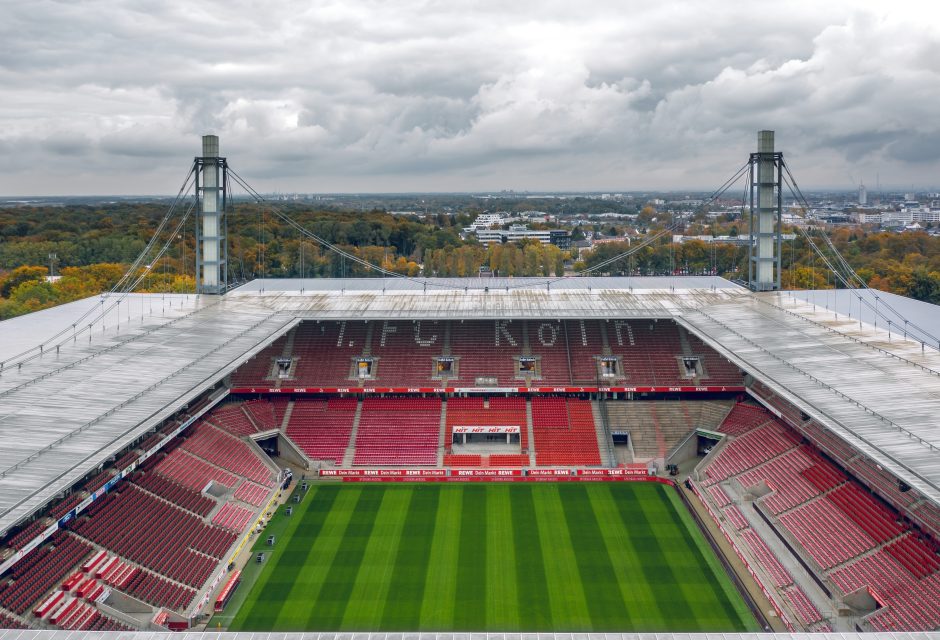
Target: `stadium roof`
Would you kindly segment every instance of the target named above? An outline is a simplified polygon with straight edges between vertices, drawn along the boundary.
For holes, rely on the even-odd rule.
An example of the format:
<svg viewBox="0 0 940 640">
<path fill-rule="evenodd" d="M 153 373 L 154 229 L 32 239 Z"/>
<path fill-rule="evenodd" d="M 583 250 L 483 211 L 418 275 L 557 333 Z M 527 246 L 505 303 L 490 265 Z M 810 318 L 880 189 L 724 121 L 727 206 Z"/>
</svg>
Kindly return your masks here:
<svg viewBox="0 0 940 640">
<path fill-rule="evenodd" d="M 940 354 L 913 342 L 888 337 L 885 331 L 825 312 L 787 294 L 754 294 L 721 278 L 674 277 L 670 278 L 571 278 L 547 285 L 544 279 L 462 279 L 428 280 L 378 279 L 260 280 L 236 289 L 222 298 L 187 296 L 170 309 L 160 295 L 135 297 L 121 314 L 120 331 L 108 321 L 104 332 L 96 325 L 90 343 L 86 335 L 15 370 L 3 369 L 0 383 L 0 534 L 29 516 L 55 496 L 228 374 L 302 319 L 389 320 L 429 319 L 616 318 L 675 318 L 701 338 L 940 505 Z M 52 326 L 69 328 L 82 309 L 66 306 L 0 323 L 0 360 L 47 339 Z"/>
</svg>

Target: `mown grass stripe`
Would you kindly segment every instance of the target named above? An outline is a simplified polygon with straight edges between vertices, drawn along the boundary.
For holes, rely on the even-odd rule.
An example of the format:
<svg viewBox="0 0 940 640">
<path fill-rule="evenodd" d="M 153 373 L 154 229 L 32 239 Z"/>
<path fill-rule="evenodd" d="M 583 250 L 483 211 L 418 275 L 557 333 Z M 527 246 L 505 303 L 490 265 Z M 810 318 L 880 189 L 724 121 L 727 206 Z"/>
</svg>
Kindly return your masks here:
<svg viewBox="0 0 940 640">
<path fill-rule="evenodd" d="M 700 624 L 710 630 L 730 630 L 741 631 L 746 629 L 745 623 L 731 602 L 725 590 L 721 588 L 720 583 L 725 576 L 715 573 L 705 558 L 701 545 L 693 538 L 689 529 L 679 513 L 665 494 L 666 488 L 660 487 L 661 500 L 654 508 L 662 511 L 668 519 L 669 528 L 674 534 L 674 542 L 665 552 L 674 566 L 680 566 L 680 554 L 688 559 L 683 566 L 683 575 L 682 588 L 691 604 L 697 611 Z M 733 627 L 728 629 L 729 622 Z"/>
<path fill-rule="evenodd" d="M 413 493 L 401 532 L 401 541 L 399 545 L 381 621 L 381 629 L 385 631 L 413 631 L 419 628 L 432 542 L 435 535 L 435 525 L 441 491 L 439 486 L 432 486 Z"/>
<path fill-rule="evenodd" d="M 643 506 L 650 501 L 657 502 L 661 498 L 649 491 L 642 492 L 642 498 L 631 485 L 610 484 L 609 489 L 617 505 L 622 524 L 628 531 L 646 581 L 662 607 L 667 608 L 669 612 L 668 627 L 670 631 L 694 631 L 699 629 L 698 620 L 680 588 L 680 581 L 664 553 L 657 536 L 662 535 L 668 539 L 668 533 L 654 528 Z"/>
<path fill-rule="evenodd" d="M 508 485 L 495 485 L 490 489 L 486 504 L 486 535 L 487 539 L 486 570 L 486 596 L 487 628 L 493 630 L 511 630 L 520 628 L 516 575 L 514 568 L 516 564 L 516 553 L 513 537 L 514 524 Z"/>
<path fill-rule="evenodd" d="M 671 613 L 666 602 L 661 602 L 654 593 L 643 571 L 642 560 L 633 545 L 630 532 L 622 525 L 616 501 L 611 492 L 602 488 L 588 491 L 590 501 L 600 528 L 602 538 L 619 586 L 621 598 L 629 606 L 634 629 L 645 631 L 668 631 L 668 621 Z"/>
<path fill-rule="evenodd" d="M 747 631 L 761 631 L 762 629 L 718 557 L 695 522 L 692 515 L 680 497 L 677 492 L 667 491 L 666 494 L 677 516 L 684 524 L 684 528 L 698 549 L 719 585 L 735 610 L 739 618 Z"/>
<path fill-rule="evenodd" d="M 457 589 L 458 559 L 460 552 L 460 537 L 462 522 L 463 487 L 459 485 L 445 485 L 440 488 L 440 497 L 434 527 L 434 535 L 431 543 L 424 598 L 421 609 L 420 624 L 414 630 L 429 631 L 446 631 L 453 628 L 453 619 Z"/>
<path fill-rule="evenodd" d="M 246 628 L 255 629 L 274 628 L 284 606 L 288 606 L 292 589 L 296 586 L 297 578 L 306 566 L 313 551 L 313 544 L 320 532 L 339 492 L 326 487 L 311 487 L 305 498 L 307 509 L 296 518 L 296 524 L 279 546 L 270 552 L 266 565 L 253 589 L 254 598 L 248 598 L 235 617 L 229 628 L 235 630 Z M 296 544 L 301 540 L 307 540 L 308 545 Z"/>
<path fill-rule="evenodd" d="M 385 495 L 384 487 L 364 485 L 361 489 L 361 493 L 343 534 L 342 543 L 333 556 L 326 574 L 322 580 L 320 590 L 316 598 L 310 601 L 307 622 L 303 629 L 320 629 L 326 631 L 338 630 L 342 623 L 362 560 L 373 532 L 374 524 Z M 296 601 L 302 602 L 306 599 L 302 597 Z"/>
<path fill-rule="evenodd" d="M 580 484 L 559 485 L 559 494 L 579 571 L 591 620 L 591 628 L 595 631 L 609 631 L 635 628 L 628 603 L 621 597 L 619 584 L 613 569 L 610 556 L 606 552 L 602 533 L 590 500 L 587 487 Z"/>
<path fill-rule="evenodd" d="M 364 552 L 340 629 L 365 630 L 374 631 L 382 628 L 381 622 L 395 568 L 394 560 L 402 543 L 402 533 L 406 515 L 416 487 L 399 485 L 386 490 L 374 522 L 372 534 Z"/>
<path fill-rule="evenodd" d="M 571 540 L 558 491 L 558 485 L 547 484 L 532 486 L 537 521 L 542 550 L 542 556 L 555 630 L 560 632 L 569 631 L 583 631 L 592 630 L 591 619 L 573 550 Z"/>
<path fill-rule="evenodd" d="M 455 595 L 455 605 L 453 619 L 453 629 L 461 631 L 487 629 L 486 592 L 487 523 L 486 516 L 486 505 L 488 488 L 481 484 L 468 484 L 463 487 L 462 524 L 460 534 L 460 546 L 457 570 L 457 579 L 458 589 Z"/>
<path fill-rule="evenodd" d="M 516 551 L 516 559 L 517 603 L 521 630 L 538 631 L 548 631 L 552 629 L 552 613 L 542 554 L 542 545 L 535 510 L 532 486 L 527 485 L 510 485 L 511 508 L 513 516 L 513 540 Z"/>
</svg>

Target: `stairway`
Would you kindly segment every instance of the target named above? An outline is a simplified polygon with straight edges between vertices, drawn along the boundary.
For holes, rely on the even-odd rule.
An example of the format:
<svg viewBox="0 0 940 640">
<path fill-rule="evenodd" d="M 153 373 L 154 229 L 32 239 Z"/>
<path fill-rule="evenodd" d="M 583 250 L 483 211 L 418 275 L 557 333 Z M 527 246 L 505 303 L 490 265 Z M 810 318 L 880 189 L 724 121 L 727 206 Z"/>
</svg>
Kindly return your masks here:
<svg viewBox="0 0 940 640">
<path fill-rule="evenodd" d="M 601 401 L 592 401 L 592 411 L 602 466 L 607 467 L 615 467 L 617 465 L 613 451 L 613 441 L 603 414 L 603 410 L 601 406 Z"/>
<path fill-rule="evenodd" d="M 285 412 L 281 425 L 279 425 L 279 429 L 281 432 L 286 434 L 287 427 L 294 407 L 294 402 L 293 400 L 288 403 Z"/>
<path fill-rule="evenodd" d="M 362 401 L 358 401 L 349 440 L 344 456 L 342 465 L 345 469 L 353 466 L 355 451 L 355 446 L 357 435 L 362 409 Z"/>
<path fill-rule="evenodd" d="M 536 465 L 535 441 L 532 414 L 531 402 L 528 398 L 526 401 L 526 423 L 528 446 L 528 453 L 530 462 L 530 466 L 535 467 Z"/>
<path fill-rule="evenodd" d="M 607 330 L 608 323 L 603 321 L 598 320 L 598 324 L 600 328 L 600 334 L 602 342 L 602 355 L 607 356 L 613 355 L 611 350 Z"/>
<path fill-rule="evenodd" d="M 439 434 L 439 442 L 437 452 L 437 467 L 443 467 L 443 462 L 445 447 L 449 445 L 449 443 L 445 443 L 446 425 L 447 405 L 446 399 L 441 405 L 440 427 Z"/>
</svg>

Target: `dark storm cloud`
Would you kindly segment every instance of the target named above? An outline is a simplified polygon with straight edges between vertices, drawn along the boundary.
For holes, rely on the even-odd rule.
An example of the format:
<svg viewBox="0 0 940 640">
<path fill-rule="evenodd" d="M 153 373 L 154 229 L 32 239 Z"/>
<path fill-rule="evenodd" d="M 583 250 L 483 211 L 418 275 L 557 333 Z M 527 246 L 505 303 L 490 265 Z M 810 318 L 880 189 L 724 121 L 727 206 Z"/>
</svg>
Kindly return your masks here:
<svg viewBox="0 0 940 640">
<path fill-rule="evenodd" d="M 883 181 L 937 183 L 939 124 L 933 113 L 940 96 L 937 10 L 919 3 L 892 2 L 889 12 L 875 2 L 785 3 L 743 13 L 740 2 L 506 2 L 369 1 L 185 2 L 145 0 L 64 2 L 5 3 L 0 28 L 0 148 L 17 154 L 18 162 L 1 161 L 0 192 L 94 192 L 175 191 L 180 172 L 198 149 L 200 133 L 218 133 L 228 159 L 262 189 L 333 190 L 565 189 L 714 187 L 739 166 L 753 146 L 756 129 L 776 128 L 780 147 L 807 172 L 803 184 L 844 186 L 845 176 L 880 173 Z"/>
</svg>

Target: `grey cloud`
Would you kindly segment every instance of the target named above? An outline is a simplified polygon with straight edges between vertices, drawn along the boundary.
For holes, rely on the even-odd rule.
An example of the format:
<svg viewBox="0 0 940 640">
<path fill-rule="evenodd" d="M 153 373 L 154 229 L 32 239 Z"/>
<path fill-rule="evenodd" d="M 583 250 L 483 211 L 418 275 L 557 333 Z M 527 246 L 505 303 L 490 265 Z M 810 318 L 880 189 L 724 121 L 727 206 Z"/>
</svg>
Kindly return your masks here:
<svg viewBox="0 0 940 640">
<path fill-rule="evenodd" d="M 0 174 L 0 192 L 49 189 L 45 173 L 55 174 L 57 189 L 79 191 L 176 191 L 173 181 L 198 148 L 200 133 L 220 134 L 224 153 L 259 188 L 377 190 L 528 188 L 709 188 L 721 183 L 746 157 L 758 128 L 777 128 L 779 145 L 814 169 L 803 185 L 842 183 L 847 172 L 878 166 L 882 174 L 935 184 L 940 162 L 936 152 L 940 126 L 933 114 L 940 96 L 937 10 L 899 0 L 887 15 L 875 0 L 793 3 L 744 12 L 738 2 L 592 0 L 588 3 L 481 0 L 471 2 L 337 0 L 253 2 L 242 0 L 193 4 L 170 0 L 91 0 L 77 4 L 40 0 L 8 6 L 9 19 L 0 24 L 0 148 L 21 150 L 44 167 L 43 176 L 20 163 Z"/>
</svg>

